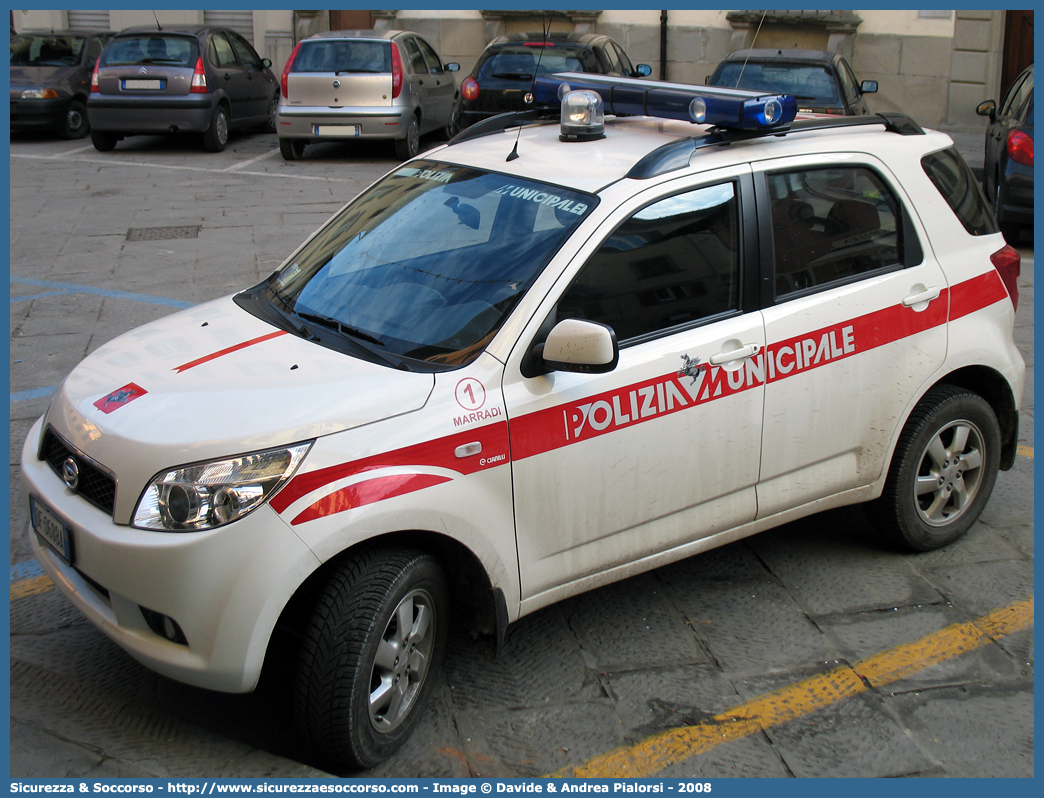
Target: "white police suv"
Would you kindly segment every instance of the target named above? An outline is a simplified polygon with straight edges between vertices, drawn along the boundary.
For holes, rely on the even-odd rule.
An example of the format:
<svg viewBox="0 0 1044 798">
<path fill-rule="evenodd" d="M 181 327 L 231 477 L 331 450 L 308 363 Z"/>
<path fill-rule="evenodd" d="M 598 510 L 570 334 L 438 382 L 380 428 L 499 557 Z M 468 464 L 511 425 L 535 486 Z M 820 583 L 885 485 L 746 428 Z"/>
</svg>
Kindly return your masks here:
<svg viewBox="0 0 1044 798">
<path fill-rule="evenodd" d="M 445 646 L 451 616 L 502 642 L 508 623 L 560 599 L 837 505 L 867 502 L 881 533 L 912 549 L 931 550 L 964 534 L 988 500 L 997 472 L 1013 465 L 1025 368 L 1012 338 L 1020 259 L 1002 238 L 970 172 L 948 138 L 900 116 L 796 119 L 793 97 L 562 73 L 536 81 L 536 106 L 556 108 L 550 122 L 535 111 L 497 117 L 392 170 L 332 218 L 262 284 L 146 325 L 98 349 L 65 379 L 26 443 L 22 463 L 36 554 L 47 573 L 85 615 L 141 662 L 176 679 L 217 690 L 248 691 L 255 687 L 277 623 L 301 633 L 295 692 L 301 726 L 323 755 L 350 765 L 372 766 L 395 750 L 416 723 Z"/>
</svg>

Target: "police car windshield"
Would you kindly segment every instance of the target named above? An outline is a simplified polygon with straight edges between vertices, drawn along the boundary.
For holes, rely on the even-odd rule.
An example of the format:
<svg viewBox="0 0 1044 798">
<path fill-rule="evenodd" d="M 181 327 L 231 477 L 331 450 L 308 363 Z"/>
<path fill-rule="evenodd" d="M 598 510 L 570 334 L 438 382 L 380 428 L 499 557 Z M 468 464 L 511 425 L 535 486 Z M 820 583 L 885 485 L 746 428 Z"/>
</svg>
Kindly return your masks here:
<svg viewBox="0 0 1044 798">
<path fill-rule="evenodd" d="M 477 357 L 571 231 L 598 201 L 592 196 L 525 179 L 423 160 L 400 167 L 358 198 L 335 217 L 287 265 L 266 281 L 271 302 L 303 318 L 321 316 L 344 325 L 344 335 L 361 338 L 381 352 L 441 367 L 460 367 Z"/>
</svg>

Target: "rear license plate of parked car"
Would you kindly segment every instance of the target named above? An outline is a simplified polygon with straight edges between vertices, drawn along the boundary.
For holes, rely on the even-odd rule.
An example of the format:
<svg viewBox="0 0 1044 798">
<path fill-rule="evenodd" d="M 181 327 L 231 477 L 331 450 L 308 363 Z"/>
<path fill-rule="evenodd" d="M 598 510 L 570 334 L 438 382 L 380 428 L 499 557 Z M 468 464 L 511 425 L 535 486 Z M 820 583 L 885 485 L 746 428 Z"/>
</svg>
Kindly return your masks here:
<svg viewBox="0 0 1044 798">
<path fill-rule="evenodd" d="M 122 81 L 122 88 L 125 90 L 131 89 L 146 90 L 160 90 L 164 88 L 164 83 L 162 80 L 140 79 L 126 79 Z"/>
<path fill-rule="evenodd" d="M 333 136 L 352 137 L 361 135 L 360 125 L 314 125 L 314 135 L 321 136 Z"/>
<path fill-rule="evenodd" d="M 39 537 L 53 549 L 67 563 L 72 564 L 72 541 L 71 530 L 56 517 L 54 513 L 33 496 L 30 496 L 31 521 L 34 530 Z"/>
</svg>

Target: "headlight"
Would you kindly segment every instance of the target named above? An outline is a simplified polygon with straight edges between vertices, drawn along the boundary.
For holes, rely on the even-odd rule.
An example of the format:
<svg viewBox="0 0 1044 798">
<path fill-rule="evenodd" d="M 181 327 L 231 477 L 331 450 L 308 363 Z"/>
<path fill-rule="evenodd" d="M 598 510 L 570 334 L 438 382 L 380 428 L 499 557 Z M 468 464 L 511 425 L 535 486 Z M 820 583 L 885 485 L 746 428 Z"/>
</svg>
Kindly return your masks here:
<svg viewBox="0 0 1044 798">
<path fill-rule="evenodd" d="M 260 506 L 293 475 L 311 445 L 306 443 L 168 470 L 156 476 L 146 490 L 136 508 L 132 525 L 139 528 L 172 531 L 196 531 L 218 527 L 243 517 Z"/>
<path fill-rule="evenodd" d="M 53 89 L 28 89 L 21 92 L 21 99 L 57 99 L 59 95 L 57 91 Z"/>
</svg>

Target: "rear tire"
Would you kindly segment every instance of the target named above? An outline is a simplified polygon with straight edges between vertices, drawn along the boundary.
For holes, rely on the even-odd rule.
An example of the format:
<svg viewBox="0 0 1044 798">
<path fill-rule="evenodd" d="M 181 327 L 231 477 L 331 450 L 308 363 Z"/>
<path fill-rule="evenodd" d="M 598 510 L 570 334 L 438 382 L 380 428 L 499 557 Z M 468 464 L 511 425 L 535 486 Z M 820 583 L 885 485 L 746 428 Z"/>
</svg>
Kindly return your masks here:
<svg viewBox="0 0 1044 798">
<path fill-rule="evenodd" d="M 229 135 L 229 120 L 228 111 L 223 105 L 219 105 L 215 110 L 210 126 L 203 134 L 203 145 L 205 150 L 209 152 L 222 152 L 226 147 Z"/>
<path fill-rule="evenodd" d="M 90 135 L 91 141 L 96 150 L 100 152 L 107 152 L 111 151 L 115 148 L 118 138 L 115 134 L 91 130 Z"/>
<path fill-rule="evenodd" d="M 992 408 L 981 396 L 956 386 L 940 385 L 930 391 L 913 411 L 899 439 L 882 496 L 869 506 L 871 518 L 893 541 L 906 548 L 919 551 L 929 551 L 946 545 L 963 536 L 978 518 L 992 491 L 999 468 L 1001 441 L 999 424 Z"/>
<path fill-rule="evenodd" d="M 302 159 L 305 147 L 305 142 L 299 139 L 279 138 L 279 149 L 282 156 L 285 160 L 290 161 L 298 160 Z"/>
<path fill-rule="evenodd" d="M 408 124 L 406 135 L 403 139 L 399 139 L 395 140 L 395 151 L 398 158 L 404 161 L 412 158 L 419 154 L 420 148 L 420 144 L 419 121 L 416 115 L 413 115 Z"/>
<path fill-rule="evenodd" d="M 295 683 L 295 710 L 298 724 L 313 747 L 331 761 L 351 767 L 374 767 L 402 746 L 420 718 L 426 697 L 430 693 L 446 643 L 449 613 L 448 587 L 441 568 L 433 556 L 418 551 L 379 549 L 361 551 L 343 562 L 324 586 L 304 635 Z"/>
</svg>

